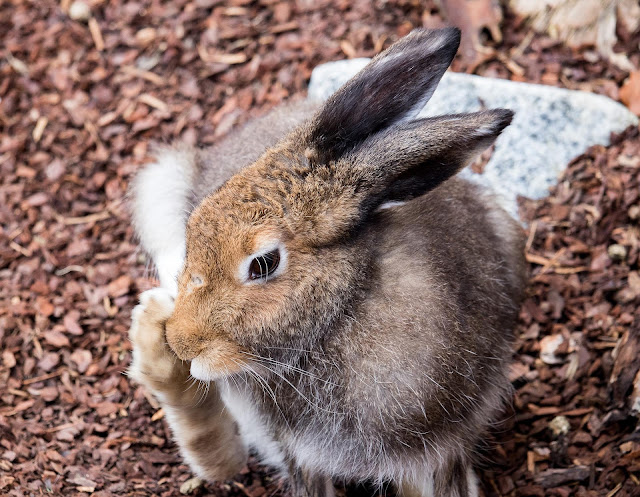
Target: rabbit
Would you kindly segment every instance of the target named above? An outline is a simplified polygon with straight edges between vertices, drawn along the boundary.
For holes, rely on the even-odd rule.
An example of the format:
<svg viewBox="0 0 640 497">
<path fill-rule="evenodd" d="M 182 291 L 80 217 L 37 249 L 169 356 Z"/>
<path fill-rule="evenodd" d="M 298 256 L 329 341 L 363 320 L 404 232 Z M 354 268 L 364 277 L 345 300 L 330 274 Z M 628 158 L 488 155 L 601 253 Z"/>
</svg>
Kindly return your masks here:
<svg viewBox="0 0 640 497">
<path fill-rule="evenodd" d="M 207 151 L 180 146 L 159 150 L 157 162 L 140 172 L 132 187 L 134 225 L 142 244 L 157 264 L 162 287 L 144 292 L 132 318 L 133 361 L 130 372 L 159 398 L 183 456 L 198 475 L 212 480 L 229 478 L 241 467 L 250 449 L 287 477 L 293 497 L 332 497 L 335 482 L 390 482 L 406 497 L 458 497 L 478 495 L 478 481 L 472 468 L 474 448 L 502 405 L 511 388 L 506 375 L 518 311 L 526 283 L 523 228 L 485 190 L 454 175 L 494 141 L 512 119 L 512 111 L 501 109 L 417 119 L 455 55 L 461 36 L 456 28 L 436 30 L 415 30 L 378 55 L 324 104 L 296 101 L 252 122 Z M 201 395 L 184 391 L 188 375 L 208 385 Z"/>
</svg>

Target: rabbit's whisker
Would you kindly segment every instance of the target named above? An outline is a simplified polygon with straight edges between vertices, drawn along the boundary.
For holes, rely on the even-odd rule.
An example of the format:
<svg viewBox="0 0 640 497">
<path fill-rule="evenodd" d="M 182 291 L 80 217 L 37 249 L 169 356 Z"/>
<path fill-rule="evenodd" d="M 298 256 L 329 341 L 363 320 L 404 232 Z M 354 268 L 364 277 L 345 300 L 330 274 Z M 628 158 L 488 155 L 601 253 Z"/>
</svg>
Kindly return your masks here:
<svg viewBox="0 0 640 497">
<path fill-rule="evenodd" d="M 249 365 L 245 364 L 243 369 L 250 375 L 254 378 L 261 387 L 263 392 L 269 395 L 273 401 L 274 404 L 280 413 L 287 427 L 291 430 L 289 423 L 282 410 L 278 404 L 275 393 L 265 378 L 263 378 Z"/>
<path fill-rule="evenodd" d="M 311 378 L 322 382 L 328 385 L 333 386 L 338 386 L 334 383 L 323 379 L 314 374 L 307 371 L 298 367 L 281 362 L 271 358 L 264 357 L 246 352 L 242 350 L 242 354 L 250 356 L 259 362 L 263 361 L 263 365 L 269 369 L 264 363 L 271 364 L 274 366 L 279 366 L 284 369 L 289 369 Z"/>
<path fill-rule="evenodd" d="M 321 411 L 336 415 L 345 415 L 345 412 L 338 412 L 329 410 L 322 407 L 314 403 L 307 397 L 292 383 L 278 371 L 269 367 L 268 365 L 263 363 L 262 366 L 278 376 L 295 390 L 301 398 L 305 400 L 311 408 L 314 408 Z"/>
<path fill-rule="evenodd" d="M 272 346 L 268 346 L 264 348 L 270 349 L 285 350 L 300 352 L 312 354 L 315 353 L 321 354 L 321 352 L 317 350 L 312 350 L 297 348 L 290 347 Z"/>
<path fill-rule="evenodd" d="M 185 381 L 185 383 L 189 382 L 189 383 L 188 387 L 184 389 L 184 393 L 185 393 L 189 390 L 196 384 L 197 380 L 198 379 L 194 378 L 190 373 Z"/>
</svg>

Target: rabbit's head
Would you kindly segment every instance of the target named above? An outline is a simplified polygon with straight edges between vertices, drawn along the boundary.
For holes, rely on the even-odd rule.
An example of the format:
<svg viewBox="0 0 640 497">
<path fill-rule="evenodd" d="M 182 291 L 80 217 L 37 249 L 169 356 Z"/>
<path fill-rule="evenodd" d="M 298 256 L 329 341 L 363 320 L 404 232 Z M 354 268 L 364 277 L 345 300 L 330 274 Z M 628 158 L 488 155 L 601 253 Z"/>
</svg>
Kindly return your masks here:
<svg viewBox="0 0 640 497">
<path fill-rule="evenodd" d="M 352 299 L 361 299 L 375 276 L 370 273 L 376 248 L 362 242 L 361 234 L 383 204 L 407 201 L 436 187 L 466 165 L 473 156 L 493 142 L 512 117 L 511 111 L 499 110 L 412 120 L 432 94 L 455 54 L 460 40 L 458 29 L 415 31 L 383 52 L 328 100 L 312 120 L 291 134 L 201 202 L 188 219 L 186 260 L 180 279 L 174 314 L 167 323 L 167 340 L 180 359 L 192 360 L 192 375 L 207 380 L 237 372 L 257 354 L 274 356 L 284 349 L 308 350 L 331 330 L 333 321 L 344 318 L 343 311 Z"/>
</svg>

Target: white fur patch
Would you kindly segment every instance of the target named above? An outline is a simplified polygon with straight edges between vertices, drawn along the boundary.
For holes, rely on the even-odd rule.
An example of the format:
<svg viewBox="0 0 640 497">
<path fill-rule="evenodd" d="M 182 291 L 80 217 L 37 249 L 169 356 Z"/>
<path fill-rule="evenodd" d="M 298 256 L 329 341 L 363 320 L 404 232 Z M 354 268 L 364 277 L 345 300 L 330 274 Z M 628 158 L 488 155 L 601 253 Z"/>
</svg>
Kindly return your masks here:
<svg viewBox="0 0 640 497">
<path fill-rule="evenodd" d="M 468 468 L 467 475 L 468 489 L 469 497 L 478 497 L 479 493 L 479 484 L 477 476 L 472 468 Z"/>
<path fill-rule="evenodd" d="M 402 201 L 389 201 L 381 204 L 376 210 L 376 212 L 392 208 L 401 206 L 406 204 L 406 202 Z"/>
<path fill-rule="evenodd" d="M 441 497 L 435 495 L 435 489 L 433 473 L 426 471 L 417 478 L 405 483 L 409 483 L 409 487 L 402 488 L 401 493 L 405 497 Z"/>
<path fill-rule="evenodd" d="M 222 381 L 218 384 L 221 396 L 227 408 L 238 424 L 241 436 L 245 445 L 254 449 L 265 464 L 281 470 L 286 469 L 284 457 L 279 443 L 275 441 L 267 425 L 259 415 L 250 398 L 237 388 L 231 386 L 230 381 Z"/>
<path fill-rule="evenodd" d="M 186 253 L 186 247 L 183 240 L 175 248 L 168 247 L 157 255 L 154 260 L 158 270 L 158 276 L 162 287 L 167 289 L 173 297 L 177 297 L 177 279 L 183 267 Z"/>
<path fill-rule="evenodd" d="M 191 360 L 190 373 L 196 379 L 207 382 L 214 381 L 223 377 L 227 376 L 225 373 L 214 370 L 209 366 L 212 362 L 210 358 L 205 354 L 201 354 L 201 355 Z"/>
<path fill-rule="evenodd" d="M 161 285 L 169 290 L 174 296 L 177 292 L 177 278 L 184 264 L 185 252 L 185 236 L 186 222 L 191 208 L 189 201 L 195 174 L 194 157 L 186 151 L 165 149 L 158 156 L 157 162 L 149 165 L 136 176 L 133 186 L 133 217 L 136 231 L 144 248 L 151 256 L 158 269 Z"/>
</svg>

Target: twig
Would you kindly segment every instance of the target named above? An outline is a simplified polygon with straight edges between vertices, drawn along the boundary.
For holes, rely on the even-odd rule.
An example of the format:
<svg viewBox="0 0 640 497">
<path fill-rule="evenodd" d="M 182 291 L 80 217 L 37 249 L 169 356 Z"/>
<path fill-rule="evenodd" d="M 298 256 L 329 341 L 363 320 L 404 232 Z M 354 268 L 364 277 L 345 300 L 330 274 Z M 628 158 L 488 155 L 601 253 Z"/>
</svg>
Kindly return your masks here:
<svg viewBox="0 0 640 497">
<path fill-rule="evenodd" d="M 30 257 L 34 254 L 29 250 L 23 247 L 15 242 L 11 241 L 9 245 L 12 249 L 20 253 L 26 257 Z"/>
<path fill-rule="evenodd" d="M 529 253 L 533 242 L 534 240 L 538 225 L 538 220 L 534 220 L 531 224 L 525 248 L 525 253 Z"/>
<path fill-rule="evenodd" d="M 109 218 L 113 215 L 107 210 L 105 210 L 100 212 L 84 216 L 77 217 L 61 218 L 62 222 L 67 225 L 74 225 L 94 222 L 104 220 Z"/>
<path fill-rule="evenodd" d="M 38 119 L 32 133 L 32 137 L 37 144 L 40 140 L 48 123 L 48 119 L 45 115 L 38 118 Z"/>
<path fill-rule="evenodd" d="M 40 376 L 28 379 L 22 381 L 22 385 L 28 385 L 49 379 L 59 376 L 64 372 L 65 368 L 61 368 L 57 370 L 57 371 Z"/>
<path fill-rule="evenodd" d="M 71 265 L 70 266 L 66 266 L 66 267 L 55 271 L 55 275 L 58 276 L 62 276 L 67 274 L 71 272 L 79 272 L 84 273 L 84 267 L 77 265 Z"/>
<path fill-rule="evenodd" d="M 157 109 L 161 111 L 167 112 L 169 111 L 169 107 L 166 103 L 150 94 L 146 93 L 142 93 L 138 98 L 139 101 L 153 108 Z"/>
<path fill-rule="evenodd" d="M 622 487 L 622 482 L 619 482 L 616 487 L 608 493 L 606 497 L 613 497 Z"/>
<path fill-rule="evenodd" d="M 100 28 L 98 23 L 96 19 L 92 17 L 88 22 L 89 29 L 95 45 L 98 51 L 103 51 L 105 47 L 104 42 Z"/>
<path fill-rule="evenodd" d="M 530 29 L 527 33 L 522 41 L 516 48 L 511 51 L 511 58 L 515 58 L 521 56 L 530 44 L 535 34 L 534 30 Z"/>
<path fill-rule="evenodd" d="M 120 70 L 125 73 L 132 76 L 141 78 L 146 80 L 159 86 L 165 86 L 165 80 L 158 75 L 150 71 L 146 71 L 132 66 L 123 66 Z"/>
</svg>

